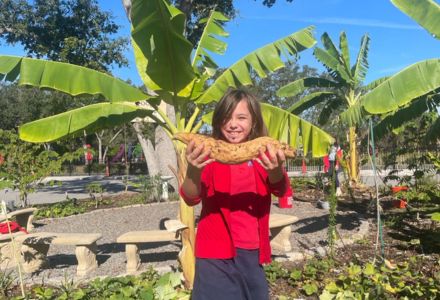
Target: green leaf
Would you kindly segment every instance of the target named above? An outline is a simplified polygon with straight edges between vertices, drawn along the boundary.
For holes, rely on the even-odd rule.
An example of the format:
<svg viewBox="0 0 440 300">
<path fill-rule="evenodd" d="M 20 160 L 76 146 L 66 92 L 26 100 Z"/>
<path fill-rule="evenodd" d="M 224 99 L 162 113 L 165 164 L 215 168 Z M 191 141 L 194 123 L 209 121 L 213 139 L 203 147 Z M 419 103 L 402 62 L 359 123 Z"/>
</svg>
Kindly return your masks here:
<svg viewBox="0 0 440 300">
<path fill-rule="evenodd" d="M 365 110 L 372 114 L 382 114 L 390 112 L 408 104 L 415 99 L 439 88 L 440 86 L 440 59 L 431 59 L 416 63 L 406 68 L 388 79 L 374 89 L 369 93 L 361 97 L 360 101 Z"/>
<path fill-rule="evenodd" d="M 339 62 L 338 58 L 333 57 L 333 56 L 326 51 L 318 47 L 317 46 L 314 50 L 313 54 L 317 60 L 323 64 L 328 70 L 331 74 L 337 72 L 337 67 L 338 69 Z"/>
<path fill-rule="evenodd" d="M 208 103 L 219 100 L 229 87 L 234 87 L 250 85 L 252 84 L 250 72 L 253 70 L 262 78 L 266 77 L 267 73 L 275 71 L 285 66 L 281 58 L 281 54 L 287 57 L 294 55 L 305 49 L 312 47 L 316 42 L 312 35 L 313 27 L 308 27 L 256 50 L 239 60 L 226 70 L 216 80 L 197 101 L 199 103 Z"/>
<path fill-rule="evenodd" d="M 326 290 L 332 294 L 334 294 L 338 293 L 340 289 L 334 281 L 333 281 L 329 283 L 325 286 L 325 290 Z"/>
<path fill-rule="evenodd" d="M 374 126 L 374 132 L 375 138 L 380 139 L 386 134 L 398 128 L 399 128 L 407 122 L 415 119 L 428 110 L 427 99 L 426 97 L 422 97 L 416 100 L 415 100 L 407 106 L 402 108 L 383 117 L 383 118 L 379 123 Z"/>
<path fill-rule="evenodd" d="M 104 128 L 109 128 L 126 123 L 137 117 L 145 117 L 152 113 L 152 111 L 141 108 L 129 102 L 119 102 L 117 103 L 99 103 L 76 109 L 53 116 L 34 121 L 20 126 L 19 130 L 20 138 L 25 141 L 32 142 L 50 142 L 68 136 L 74 135 L 78 133 L 82 133 L 84 129 L 88 131 L 95 131 Z"/>
<path fill-rule="evenodd" d="M 354 126 L 363 122 L 368 114 L 364 111 L 362 104 L 358 101 L 353 105 L 348 108 L 340 114 L 341 121 L 346 124 L 350 126 Z"/>
<path fill-rule="evenodd" d="M 436 212 L 436 213 L 431 214 L 431 219 L 434 221 L 440 222 L 440 212 Z"/>
<path fill-rule="evenodd" d="M 336 98 L 330 99 L 325 104 L 319 115 L 318 120 L 318 125 L 322 125 L 326 124 L 335 111 L 337 111 L 340 107 L 344 106 L 345 102 L 344 100 L 338 97 L 334 97 Z"/>
<path fill-rule="evenodd" d="M 213 67 L 213 61 L 209 54 L 208 50 L 213 53 L 222 55 L 226 50 L 228 44 L 223 41 L 218 39 L 218 36 L 225 37 L 230 35 L 224 30 L 222 22 L 228 21 L 229 19 L 219 12 L 212 11 L 209 17 L 201 20 L 200 23 L 202 24 L 206 23 L 194 55 L 192 65 L 194 67 L 196 67 L 200 61 L 204 66 Z"/>
<path fill-rule="evenodd" d="M 340 54 L 339 52 L 332 41 L 327 32 L 324 32 L 321 37 L 321 41 L 323 45 L 326 50 L 326 52 L 336 60 L 338 61 L 340 56 Z"/>
<path fill-rule="evenodd" d="M 56 62 L 36 59 L 11 56 L 0 56 L 0 79 L 4 78 L 10 81 L 14 81 L 18 78 L 18 85 L 27 85 L 60 91 L 75 96 L 84 94 L 99 95 L 110 102 L 137 101 L 145 100 L 151 98 L 140 90 L 121 80 L 104 73 L 94 70 L 66 63 Z"/>
<path fill-rule="evenodd" d="M 367 92 L 375 88 L 379 85 L 385 81 L 389 79 L 389 76 L 385 76 L 378 79 L 374 80 L 368 84 L 362 87 L 362 91 Z"/>
<path fill-rule="evenodd" d="M 339 47 L 341 50 L 341 57 L 344 65 L 347 72 L 350 72 L 350 67 L 351 65 L 350 60 L 350 56 L 348 42 L 345 32 L 341 32 L 340 37 L 340 42 Z"/>
<path fill-rule="evenodd" d="M 295 96 L 301 93 L 308 88 L 335 88 L 339 87 L 339 84 L 333 81 L 327 79 L 316 77 L 309 77 L 307 78 L 302 78 L 292 82 L 280 88 L 277 92 L 277 96 L 282 97 L 290 97 Z"/>
<path fill-rule="evenodd" d="M 362 37 L 361 41 L 360 50 L 359 50 L 355 65 L 353 67 L 352 72 L 356 85 L 359 84 L 364 81 L 369 67 L 368 62 L 368 57 L 369 43 L 370 39 L 368 35 L 366 34 Z"/>
<path fill-rule="evenodd" d="M 374 265 L 370 263 L 366 263 L 364 268 L 363 273 L 368 276 L 375 274 L 375 269 Z"/>
<path fill-rule="evenodd" d="M 306 295 L 310 296 L 318 292 L 318 288 L 316 284 L 314 283 L 308 283 L 310 284 L 305 284 L 303 287 L 304 292 L 305 290 Z"/>
<path fill-rule="evenodd" d="M 440 39 L 440 5 L 434 1 L 430 0 L 391 0 L 392 3 L 403 12 L 409 16 L 423 27 L 432 34 L 435 38 Z"/>
<path fill-rule="evenodd" d="M 336 96 L 334 92 L 316 92 L 307 95 L 303 97 L 289 108 L 286 110 L 295 114 L 298 114 L 319 103 L 324 102 L 325 102 Z"/>
<path fill-rule="evenodd" d="M 190 63 L 190 57 L 193 47 L 189 41 L 183 36 L 185 21 L 185 15 L 176 8 L 170 5 L 164 0 L 133 0 L 131 13 L 132 21 L 132 28 L 131 32 L 132 40 L 138 71 L 146 86 L 160 94 L 160 90 L 175 96 L 183 89 L 192 82 L 195 77 L 193 69 Z"/>
<path fill-rule="evenodd" d="M 286 111 L 268 104 L 266 103 L 261 103 L 263 118 L 268 129 L 268 133 L 271 137 L 286 143 L 297 149 L 302 145 L 304 155 L 311 151 L 313 157 L 321 157 L 327 154 L 327 150 L 334 141 L 334 139 L 328 134 L 319 128 L 308 122 Z"/>
<path fill-rule="evenodd" d="M 430 127 L 426 135 L 426 140 L 431 141 L 437 140 L 440 139 L 440 117 L 438 117 Z"/>
</svg>

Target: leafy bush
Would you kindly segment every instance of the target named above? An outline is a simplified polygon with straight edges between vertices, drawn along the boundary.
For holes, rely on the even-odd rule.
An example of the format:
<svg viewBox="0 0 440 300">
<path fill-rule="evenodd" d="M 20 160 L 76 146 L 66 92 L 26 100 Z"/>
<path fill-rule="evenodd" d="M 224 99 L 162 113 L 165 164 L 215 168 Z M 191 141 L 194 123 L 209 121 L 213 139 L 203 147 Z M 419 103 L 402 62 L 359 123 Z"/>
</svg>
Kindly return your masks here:
<svg viewBox="0 0 440 300">
<path fill-rule="evenodd" d="M 436 299 L 440 291 L 440 272 L 435 273 L 432 277 L 422 273 L 419 267 L 421 258 L 412 256 L 407 262 L 399 263 L 397 266 L 389 265 L 376 266 L 371 263 L 367 263 L 362 266 L 351 264 L 344 269 L 341 275 L 338 276 L 336 280 L 329 281 L 326 285 L 319 299 L 419 299 Z"/>
<path fill-rule="evenodd" d="M 72 282 L 68 282 L 68 286 L 64 285 L 57 287 L 39 286 L 35 287 L 27 294 L 25 299 L 58 299 L 93 300 L 110 299 L 114 300 L 145 299 L 169 300 L 174 299 L 189 299 L 190 295 L 189 291 L 185 290 L 182 283 L 180 272 L 169 272 L 161 276 L 153 269 L 152 268 L 138 276 L 131 276 L 96 279 L 86 285 L 77 288 Z M 24 299 L 19 296 L 12 299 Z"/>
<path fill-rule="evenodd" d="M 69 201 L 61 202 L 39 208 L 36 214 L 36 218 L 56 218 L 79 214 L 86 212 L 86 207 L 77 204 L 76 199 L 72 199 Z"/>
</svg>

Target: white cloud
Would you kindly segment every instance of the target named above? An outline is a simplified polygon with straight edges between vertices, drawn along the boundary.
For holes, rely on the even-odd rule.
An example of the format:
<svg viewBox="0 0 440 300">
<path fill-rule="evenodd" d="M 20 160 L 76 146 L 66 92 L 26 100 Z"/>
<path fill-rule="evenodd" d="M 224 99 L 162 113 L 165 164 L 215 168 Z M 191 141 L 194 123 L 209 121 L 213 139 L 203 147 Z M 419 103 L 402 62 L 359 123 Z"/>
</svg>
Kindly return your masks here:
<svg viewBox="0 0 440 300">
<path fill-rule="evenodd" d="M 257 16 L 243 15 L 240 17 L 244 19 L 259 20 L 267 20 L 274 21 L 278 20 L 283 21 L 291 21 L 308 23 L 323 24 L 332 24 L 347 25 L 369 27 L 375 27 L 391 29 L 416 30 L 421 30 L 422 28 L 417 25 L 410 25 L 388 22 L 372 19 L 361 19 L 339 18 L 294 18 L 286 16 Z"/>
</svg>

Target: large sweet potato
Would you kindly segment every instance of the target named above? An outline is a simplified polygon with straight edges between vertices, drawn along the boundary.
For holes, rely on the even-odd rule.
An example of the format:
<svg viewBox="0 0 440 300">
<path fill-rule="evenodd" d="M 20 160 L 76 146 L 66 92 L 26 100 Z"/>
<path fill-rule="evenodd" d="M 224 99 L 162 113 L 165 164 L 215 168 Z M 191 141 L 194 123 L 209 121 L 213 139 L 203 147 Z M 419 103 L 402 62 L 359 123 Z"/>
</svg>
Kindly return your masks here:
<svg viewBox="0 0 440 300">
<path fill-rule="evenodd" d="M 270 143 L 275 150 L 280 149 L 284 151 L 285 156 L 293 158 L 295 155 L 295 151 L 288 145 L 272 138 L 268 137 L 261 137 L 247 142 L 236 144 L 232 144 L 221 140 L 217 140 L 211 137 L 203 135 L 190 133 L 176 133 L 173 138 L 179 140 L 186 144 L 193 140 L 195 141 L 196 146 L 203 143 L 206 147 L 211 149 L 211 153 L 210 157 L 220 162 L 228 164 L 235 164 L 247 161 L 258 157 L 260 148 L 264 151 L 266 151 L 266 146 Z"/>
</svg>

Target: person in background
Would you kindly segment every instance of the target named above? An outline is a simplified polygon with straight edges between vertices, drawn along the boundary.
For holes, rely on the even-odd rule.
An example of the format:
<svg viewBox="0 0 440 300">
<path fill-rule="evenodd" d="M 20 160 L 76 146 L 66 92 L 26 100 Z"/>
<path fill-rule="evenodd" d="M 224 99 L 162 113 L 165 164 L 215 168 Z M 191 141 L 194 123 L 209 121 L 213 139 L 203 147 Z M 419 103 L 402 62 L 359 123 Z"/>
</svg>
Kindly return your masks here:
<svg viewBox="0 0 440 300">
<path fill-rule="evenodd" d="M 339 145 L 337 141 L 335 141 L 333 145 L 331 147 L 328 156 L 328 164 L 327 173 L 332 179 L 333 175 L 334 172 L 335 176 L 335 180 L 336 196 L 338 196 L 342 195 L 342 192 L 340 188 L 340 184 L 338 176 L 340 165 L 339 160 L 342 159 L 342 150 Z"/>
<path fill-rule="evenodd" d="M 260 151 L 258 159 L 247 161 L 239 164 L 231 165 L 220 163 L 209 157 L 211 151 L 203 145 L 196 146 L 192 140 L 187 146 L 186 157 L 188 164 L 187 172 L 180 189 L 180 193 L 187 204 L 191 206 L 202 202 L 201 216 L 198 225 L 195 246 L 196 263 L 194 285 L 192 295 L 192 300 L 222 300 L 226 299 L 237 300 L 269 300 L 268 285 L 262 265 L 271 261 L 271 253 L 269 238 L 269 218 L 271 203 L 271 194 L 280 197 L 286 193 L 289 182 L 284 166 L 285 158 L 283 151 L 276 151 L 269 145 L 266 152 Z M 236 145 L 268 134 L 263 121 L 259 102 L 253 95 L 242 89 L 230 89 L 217 104 L 213 116 L 213 137 Z"/>
</svg>

